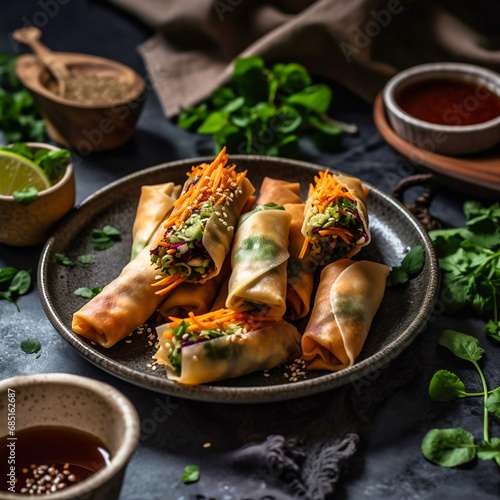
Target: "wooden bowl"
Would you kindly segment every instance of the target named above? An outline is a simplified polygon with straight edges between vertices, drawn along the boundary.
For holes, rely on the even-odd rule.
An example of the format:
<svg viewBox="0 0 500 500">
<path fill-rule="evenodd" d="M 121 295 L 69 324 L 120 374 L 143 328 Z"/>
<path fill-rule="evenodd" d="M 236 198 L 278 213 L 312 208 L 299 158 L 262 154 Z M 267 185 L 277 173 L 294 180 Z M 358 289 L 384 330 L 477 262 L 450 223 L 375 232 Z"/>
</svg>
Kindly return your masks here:
<svg viewBox="0 0 500 500">
<path fill-rule="evenodd" d="M 70 70 L 77 70 L 82 73 L 114 77 L 129 85 L 129 91 L 116 100 L 104 102 L 84 103 L 67 99 L 58 95 L 49 88 L 55 81 L 50 73 L 34 54 L 21 55 L 16 63 L 16 75 L 29 90 L 46 121 L 49 134 L 53 140 L 64 146 L 73 148 L 83 156 L 96 151 L 110 150 L 119 147 L 129 140 L 133 133 L 145 99 L 145 82 L 137 73 L 127 66 L 111 60 L 95 56 L 83 54 L 59 52 L 55 53 Z"/>
<path fill-rule="evenodd" d="M 40 244 L 47 240 L 58 221 L 75 205 L 75 185 L 73 164 L 71 162 L 66 168 L 64 175 L 56 184 L 45 190 L 39 192 L 37 197 L 33 202 L 26 206 L 14 200 L 13 196 L 0 195 L 0 243 L 16 246 L 26 246 Z M 39 149 L 57 150 L 58 148 L 48 144 L 38 143 L 27 143 L 35 153 Z"/>
</svg>

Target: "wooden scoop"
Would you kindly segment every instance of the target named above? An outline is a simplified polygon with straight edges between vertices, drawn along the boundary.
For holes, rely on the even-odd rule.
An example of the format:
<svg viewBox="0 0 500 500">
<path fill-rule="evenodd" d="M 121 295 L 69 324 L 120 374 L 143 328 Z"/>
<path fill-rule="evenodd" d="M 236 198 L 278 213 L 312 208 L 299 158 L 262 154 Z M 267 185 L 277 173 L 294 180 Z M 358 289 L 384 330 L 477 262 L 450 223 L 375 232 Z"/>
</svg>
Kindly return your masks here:
<svg viewBox="0 0 500 500">
<path fill-rule="evenodd" d="M 70 74 L 69 70 L 56 53 L 55 53 L 39 41 L 42 35 L 40 30 L 35 27 L 26 27 L 15 30 L 13 33 L 13 38 L 19 42 L 28 45 L 38 57 L 42 63 L 51 73 L 57 81 L 59 89 L 61 95 L 64 95 L 66 85 L 65 83 Z"/>
</svg>

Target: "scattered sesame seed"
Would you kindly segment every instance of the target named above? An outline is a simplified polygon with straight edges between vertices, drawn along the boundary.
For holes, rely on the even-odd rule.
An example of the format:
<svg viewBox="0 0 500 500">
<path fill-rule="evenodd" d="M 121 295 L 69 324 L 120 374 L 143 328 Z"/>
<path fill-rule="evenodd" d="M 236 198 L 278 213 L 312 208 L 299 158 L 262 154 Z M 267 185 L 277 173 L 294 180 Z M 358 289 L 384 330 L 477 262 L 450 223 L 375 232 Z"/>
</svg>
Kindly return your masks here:
<svg viewBox="0 0 500 500">
<path fill-rule="evenodd" d="M 209 448 L 211 445 L 211 443 L 209 442 L 205 443 L 203 445 L 204 448 Z"/>
<path fill-rule="evenodd" d="M 271 375 L 268 373 L 264 373 L 264 375 L 263 373 L 264 377 L 268 377 Z"/>
<path fill-rule="evenodd" d="M 125 343 L 129 344 L 133 342 L 131 340 L 127 340 L 126 339 Z"/>
<path fill-rule="evenodd" d="M 148 341 L 148 345 L 151 346 L 154 344 L 150 341 Z"/>
<path fill-rule="evenodd" d="M 227 229 L 228 233 L 229 232 L 234 230 L 234 227 L 232 226 L 228 226 Z"/>
<path fill-rule="evenodd" d="M 193 361 L 197 362 L 198 360 L 198 358 L 195 354 L 192 359 L 193 359 Z"/>
</svg>

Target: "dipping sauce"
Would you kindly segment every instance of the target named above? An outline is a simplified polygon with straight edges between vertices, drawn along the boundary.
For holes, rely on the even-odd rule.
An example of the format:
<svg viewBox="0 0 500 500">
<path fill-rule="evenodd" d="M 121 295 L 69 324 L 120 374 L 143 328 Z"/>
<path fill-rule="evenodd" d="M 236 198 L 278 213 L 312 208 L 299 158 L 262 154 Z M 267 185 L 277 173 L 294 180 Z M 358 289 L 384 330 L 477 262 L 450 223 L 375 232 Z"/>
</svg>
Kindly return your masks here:
<svg viewBox="0 0 500 500">
<path fill-rule="evenodd" d="M 484 86 L 475 82 L 456 79 L 431 79 L 408 85 L 396 94 L 396 102 L 405 112 L 418 119 L 435 124 L 456 126 L 476 124 L 486 122 L 500 116 L 500 97 Z"/>
<path fill-rule="evenodd" d="M 38 426 L 17 431 L 15 435 L 16 441 L 10 440 L 6 437 L 0 438 L 0 491 L 40 495 L 58 491 L 83 480 L 109 464 L 109 453 L 98 439 L 90 434 L 69 427 L 49 426 Z M 15 476 L 15 485 L 13 491 L 11 482 Z"/>
</svg>

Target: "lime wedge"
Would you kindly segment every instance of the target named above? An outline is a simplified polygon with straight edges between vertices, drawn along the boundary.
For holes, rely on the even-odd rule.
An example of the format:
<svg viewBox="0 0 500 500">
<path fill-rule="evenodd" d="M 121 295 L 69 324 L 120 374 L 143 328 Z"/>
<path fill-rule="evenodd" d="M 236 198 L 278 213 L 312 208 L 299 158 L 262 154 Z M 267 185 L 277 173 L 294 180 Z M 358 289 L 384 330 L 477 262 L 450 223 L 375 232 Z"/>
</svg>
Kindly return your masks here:
<svg viewBox="0 0 500 500">
<path fill-rule="evenodd" d="M 44 171 L 34 163 L 27 159 L 14 153 L 4 151 L 0 151 L 0 195 L 4 195 L 8 196 L 12 195 L 14 191 L 22 190 L 28 186 L 33 186 L 39 191 L 47 189 L 51 186 L 50 182 Z"/>
</svg>

